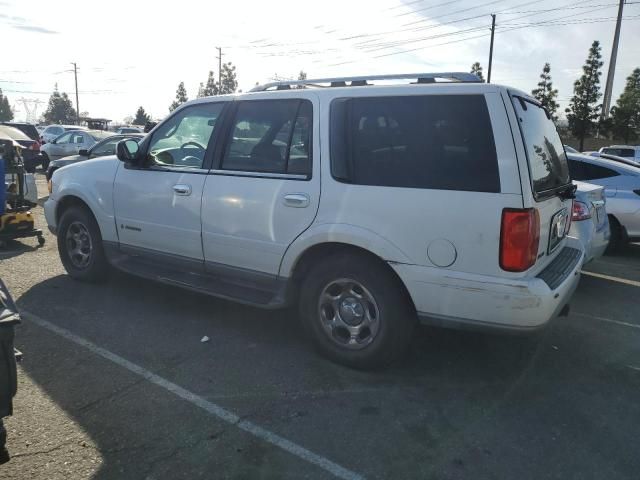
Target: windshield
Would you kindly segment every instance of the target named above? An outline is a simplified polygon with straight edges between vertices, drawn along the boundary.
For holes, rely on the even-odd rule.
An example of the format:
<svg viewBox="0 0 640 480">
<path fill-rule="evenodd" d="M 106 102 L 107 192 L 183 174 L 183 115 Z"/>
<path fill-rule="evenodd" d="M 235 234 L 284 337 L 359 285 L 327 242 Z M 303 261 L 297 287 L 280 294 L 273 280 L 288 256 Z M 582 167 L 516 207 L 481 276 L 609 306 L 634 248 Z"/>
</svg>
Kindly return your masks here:
<svg viewBox="0 0 640 480">
<path fill-rule="evenodd" d="M 111 136 L 113 136 L 113 132 L 105 131 L 93 131 L 89 132 L 89 134 L 94 140 L 98 141 L 102 140 Z"/>
<path fill-rule="evenodd" d="M 543 108 L 528 100 L 521 97 L 513 97 L 513 103 L 519 122 L 527 155 L 534 194 L 540 194 L 568 184 L 570 179 L 566 156 L 562 142 L 557 132 L 556 127 Z"/>
</svg>

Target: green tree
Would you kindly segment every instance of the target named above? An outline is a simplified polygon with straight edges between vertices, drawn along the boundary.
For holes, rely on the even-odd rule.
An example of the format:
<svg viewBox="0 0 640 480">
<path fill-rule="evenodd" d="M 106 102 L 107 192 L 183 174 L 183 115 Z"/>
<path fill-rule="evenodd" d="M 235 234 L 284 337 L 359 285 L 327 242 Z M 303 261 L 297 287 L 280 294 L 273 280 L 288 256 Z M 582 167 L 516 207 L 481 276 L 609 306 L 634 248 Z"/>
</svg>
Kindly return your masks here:
<svg viewBox="0 0 640 480">
<path fill-rule="evenodd" d="M 184 103 L 188 101 L 186 90 L 184 84 L 184 82 L 180 82 L 176 92 L 176 99 L 172 103 L 169 108 L 170 111 L 174 111 L 177 108 Z"/>
<path fill-rule="evenodd" d="M 202 91 L 202 96 L 205 97 L 210 96 L 214 96 L 219 94 L 219 88 L 215 75 L 213 71 L 209 71 L 207 80 Z"/>
<path fill-rule="evenodd" d="M 640 68 L 636 68 L 626 80 L 626 84 L 624 90 L 611 111 L 611 128 L 615 137 L 619 138 L 623 138 L 625 143 L 629 143 L 630 140 L 635 140 L 640 134 Z"/>
<path fill-rule="evenodd" d="M 135 117 L 132 123 L 134 125 L 140 125 L 144 126 L 145 124 L 151 120 L 150 116 L 148 115 L 142 106 L 141 106 L 137 109 Z"/>
<path fill-rule="evenodd" d="M 479 77 L 481 81 L 485 81 L 483 74 L 483 69 L 479 62 L 476 62 L 472 64 L 470 73 L 474 74 Z"/>
<path fill-rule="evenodd" d="M 221 81 L 219 87 L 219 94 L 223 95 L 226 94 L 231 94 L 236 92 L 238 84 L 236 76 L 236 67 L 230 62 L 229 62 L 222 65 L 221 77 Z"/>
<path fill-rule="evenodd" d="M 13 120 L 14 116 L 13 111 L 10 105 L 7 97 L 3 95 L 1 88 L 0 90 L 0 121 L 9 121 Z"/>
<path fill-rule="evenodd" d="M 43 116 L 45 123 L 65 123 L 69 124 L 74 123 L 77 119 L 77 115 L 72 103 L 68 96 L 65 92 L 59 93 L 57 84 L 56 83 L 54 91 L 50 97 L 47 108 Z"/>
<path fill-rule="evenodd" d="M 556 101 L 558 90 L 553 88 L 550 72 L 550 63 L 545 63 L 543 70 L 540 76 L 540 80 L 536 89 L 532 90 L 532 94 L 549 112 L 554 120 L 554 121 L 558 120 L 556 114 L 559 105 Z"/>
<path fill-rule="evenodd" d="M 571 99 L 569 107 L 565 110 L 571 133 L 579 140 L 579 151 L 583 150 L 585 137 L 593 131 L 597 124 L 597 120 L 599 116 L 601 107 L 598 103 L 598 101 L 602 95 L 600 92 L 600 84 L 601 68 L 603 64 L 601 60 L 601 49 L 599 41 L 594 41 L 589 50 L 588 56 L 583 67 L 583 74 L 574 84 L 574 94 Z"/>
</svg>

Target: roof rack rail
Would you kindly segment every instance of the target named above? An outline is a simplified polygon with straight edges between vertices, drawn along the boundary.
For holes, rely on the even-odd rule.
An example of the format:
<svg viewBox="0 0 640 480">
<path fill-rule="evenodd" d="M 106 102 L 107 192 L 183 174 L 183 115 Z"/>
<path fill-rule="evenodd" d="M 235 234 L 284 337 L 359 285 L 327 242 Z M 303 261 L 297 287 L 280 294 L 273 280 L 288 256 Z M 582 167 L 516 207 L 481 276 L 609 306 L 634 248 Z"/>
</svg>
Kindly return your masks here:
<svg viewBox="0 0 640 480">
<path fill-rule="evenodd" d="M 313 87 L 327 87 L 348 86 L 347 82 L 351 82 L 349 86 L 361 86 L 370 85 L 367 81 L 384 80 L 393 80 L 408 79 L 415 80 L 415 83 L 435 83 L 436 79 L 440 79 L 449 82 L 482 83 L 482 80 L 474 74 L 463 72 L 435 72 L 433 73 L 399 74 L 343 77 L 297 80 L 290 80 L 267 83 L 262 85 L 258 85 L 250 90 L 252 92 L 260 92 L 272 89 L 281 90 L 287 90 L 294 86 Z"/>
</svg>

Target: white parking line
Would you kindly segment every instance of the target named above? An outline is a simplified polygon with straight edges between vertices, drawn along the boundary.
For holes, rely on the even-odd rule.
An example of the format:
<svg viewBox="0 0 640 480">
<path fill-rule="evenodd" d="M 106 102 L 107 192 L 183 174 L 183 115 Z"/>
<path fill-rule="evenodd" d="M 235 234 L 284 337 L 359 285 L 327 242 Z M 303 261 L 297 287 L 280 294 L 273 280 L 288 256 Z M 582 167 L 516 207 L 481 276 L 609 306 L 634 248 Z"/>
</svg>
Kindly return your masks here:
<svg viewBox="0 0 640 480">
<path fill-rule="evenodd" d="M 640 329 L 640 324 L 633 324 L 621 321 L 611 319 L 579 312 L 571 312 L 571 315 L 576 315 L 596 320 L 600 321 L 614 324 L 622 326 Z"/>
<path fill-rule="evenodd" d="M 251 422 L 246 420 L 241 420 L 239 416 L 224 408 L 159 376 L 144 368 L 83 338 L 36 315 L 22 310 L 22 315 L 31 322 L 89 350 L 93 353 L 104 358 L 162 388 L 204 410 L 210 414 L 294 455 L 303 460 L 319 467 L 337 477 L 346 480 L 365 480 L 363 476 L 347 469 L 305 448 Z"/>
<path fill-rule="evenodd" d="M 623 278 L 596 273 L 582 270 L 581 274 L 589 276 L 599 278 L 616 282 L 637 287 L 640 287 L 640 282 Z"/>
</svg>

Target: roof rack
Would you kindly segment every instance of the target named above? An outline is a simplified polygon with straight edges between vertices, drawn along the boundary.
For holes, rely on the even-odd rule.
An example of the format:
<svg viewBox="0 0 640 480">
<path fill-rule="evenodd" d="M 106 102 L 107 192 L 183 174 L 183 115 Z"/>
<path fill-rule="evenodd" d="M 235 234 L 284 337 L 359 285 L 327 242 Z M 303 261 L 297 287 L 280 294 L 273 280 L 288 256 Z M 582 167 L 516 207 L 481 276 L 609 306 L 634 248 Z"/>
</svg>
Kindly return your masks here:
<svg viewBox="0 0 640 480">
<path fill-rule="evenodd" d="M 473 74 L 465 72 L 437 72 L 433 73 L 401 74 L 344 77 L 281 81 L 268 83 L 254 87 L 250 92 L 257 92 L 266 91 L 271 89 L 282 90 L 288 90 L 295 86 L 320 87 L 320 88 L 327 87 L 362 86 L 369 85 L 368 81 L 381 80 L 393 80 L 408 79 L 415 80 L 418 84 L 431 83 L 436 83 L 436 79 L 440 79 L 448 82 L 483 83 L 481 79 Z M 346 84 L 350 81 L 350 85 Z"/>
</svg>

